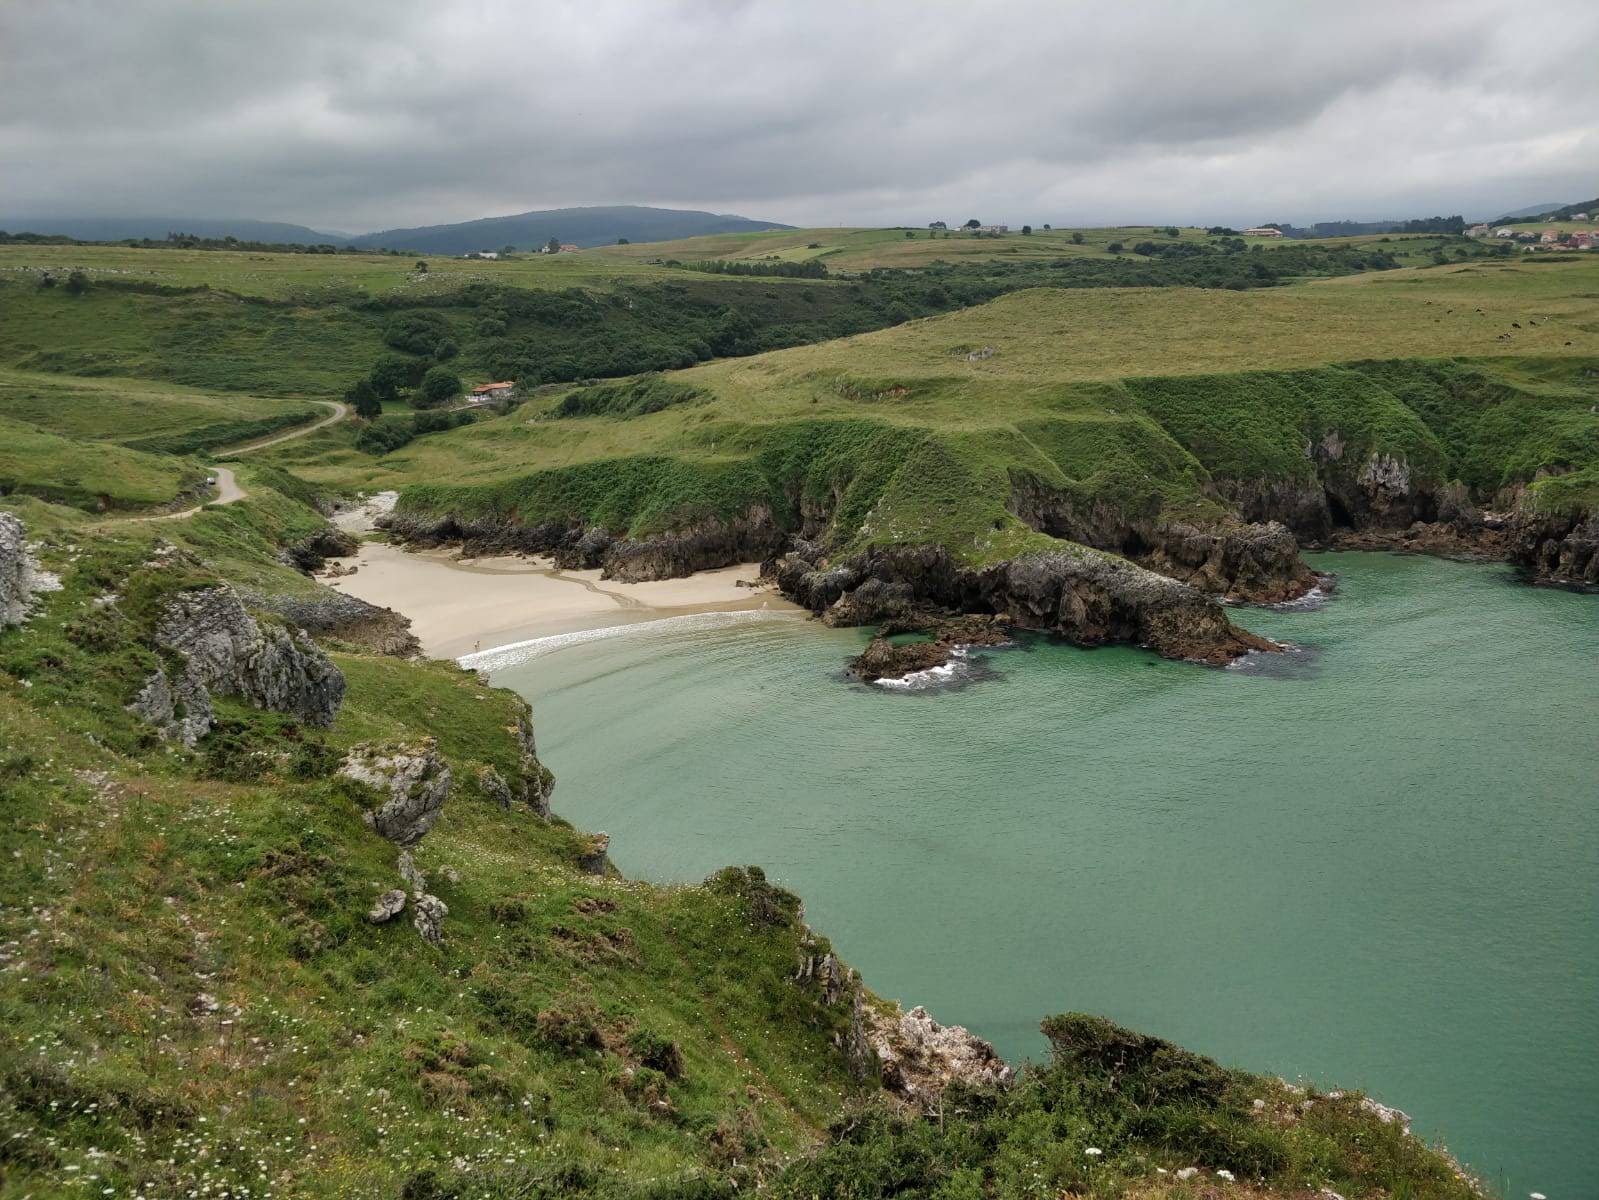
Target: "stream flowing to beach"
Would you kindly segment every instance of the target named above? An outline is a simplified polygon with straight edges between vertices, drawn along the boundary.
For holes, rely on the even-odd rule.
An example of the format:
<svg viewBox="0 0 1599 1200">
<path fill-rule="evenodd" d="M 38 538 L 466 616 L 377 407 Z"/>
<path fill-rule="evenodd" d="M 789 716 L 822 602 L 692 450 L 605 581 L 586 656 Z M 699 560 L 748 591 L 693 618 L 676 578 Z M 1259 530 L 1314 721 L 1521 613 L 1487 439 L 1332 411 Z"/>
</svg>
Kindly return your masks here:
<svg viewBox="0 0 1599 1200">
<path fill-rule="evenodd" d="M 726 863 L 756 863 L 805 899 L 808 918 L 880 992 L 976 1030 L 1013 1058 L 1043 1053 L 1038 1018 L 1065 1009 L 1093 1011 L 1247 1068 L 1364 1090 L 1401 1109 L 1511 1197 L 1539 1190 L 1555 1200 L 1595 1194 L 1599 1097 L 1599 599 L 1519 586 L 1504 568 L 1349 553 L 1312 559 L 1341 578 L 1329 602 L 1314 611 L 1239 610 L 1241 624 L 1305 647 L 1294 657 L 1224 672 L 1164 661 L 1133 649 L 1082 650 L 1038 639 L 974 658 L 957 686 L 908 693 L 846 681 L 840 670 L 867 636 L 787 616 L 634 625 L 611 636 L 541 645 L 494 676 L 534 700 L 541 754 L 558 776 L 555 807 L 580 827 L 610 831 L 613 859 L 629 876 L 696 881 Z"/>
</svg>

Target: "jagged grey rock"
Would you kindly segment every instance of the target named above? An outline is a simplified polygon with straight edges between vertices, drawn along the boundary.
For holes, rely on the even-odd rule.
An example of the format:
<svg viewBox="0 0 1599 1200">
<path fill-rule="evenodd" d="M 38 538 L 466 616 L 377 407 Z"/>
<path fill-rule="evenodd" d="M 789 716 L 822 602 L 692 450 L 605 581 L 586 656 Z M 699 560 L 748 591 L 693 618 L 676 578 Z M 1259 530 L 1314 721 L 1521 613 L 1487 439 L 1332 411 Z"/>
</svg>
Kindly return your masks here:
<svg viewBox="0 0 1599 1200">
<path fill-rule="evenodd" d="M 609 835 L 603 831 L 590 835 L 588 847 L 578 858 L 578 868 L 589 875 L 606 875 L 611 865 L 608 857 Z"/>
<path fill-rule="evenodd" d="M 413 925 L 425 940 L 436 946 L 442 942 L 443 921 L 448 912 L 448 906 L 436 896 L 424 893 L 416 896 L 414 900 Z"/>
<path fill-rule="evenodd" d="M 263 625 L 250 616 L 232 587 L 226 585 L 177 593 L 165 604 L 154 635 L 158 646 L 183 658 L 186 675 L 210 694 L 237 695 L 259 708 L 289 713 L 312 725 L 331 726 L 345 691 L 345 679 L 321 649 L 307 637 L 275 625 Z"/>
<path fill-rule="evenodd" d="M 358 745 L 349 752 L 338 773 L 374 789 L 382 798 L 377 807 L 364 813 L 367 823 L 384 837 L 403 847 L 414 846 L 437 821 L 452 785 L 450 768 L 439 758 L 433 738 L 411 745 Z"/>
<path fill-rule="evenodd" d="M 514 795 L 527 804 L 542 818 L 548 821 L 551 817 L 550 798 L 554 788 L 554 777 L 538 760 L 531 706 L 524 701 L 520 704 L 517 717 L 516 734 L 520 753 L 518 777 Z"/>
<path fill-rule="evenodd" d="M 367 919 L 374 924 L 386 923 L 403 911 L 407 898 L 405 890 L 396 888 L 385 892 L 379 896 L 367 915 Z"/>
<path fill-rule="evenodd" d="M 960 1026 L 941 1026 L 920 1006 L 900 1015 L 897 1021 L 868 1007 L 863 1008 L 866 1035 L 876 1053 L 885 1087 L 924 1106 L 935 1102 L 949 1084 L 956 1081 L 972 1087 L 1007 1088 L 1014 1081 L 1015 1072 L 996 1052 L 991 1044 Z"/>
<path fill-rule="evenodd" d="M 412 852 L 409 848 L 401 850 L 398 857 L 397 870 L 405 884 L 414 892 L 419 894 L 426 891 L 426 877 L 415 864 Z"/>
<path fill-rule="evenodd" d="M 54 578 L 39 571 L 27 547 L 25 526 L 21 520 L 10 513 L 0 512 L 0 629 L 22 623 L 28 615 L 37 593 L 57 586 Z"/>
<path fill-rule="evenodd" d="M 192 674 L 185 672 L 179 675 L 176 685 L 172 685 L 164 668 L 159 668 L 147 678 L 129 709 L 156 727 L 163 738 L 177 741 L 192 749 L 211 729 L 215 720 L 209 694 L 205 688 Z"/>
<path fill-rule="evenodd" d="M 512 802 L 512 794 L 509 786 L 498 770 L 491 766 L 485 765 L 478 772 L 479 787 L 488 798 L 503 808 L 510 809 Z"/>
<path fill-rule="evenodd" d="M 310 725 L 330 726 L 344 695 L 345 679 L 320 648 L 305 635 L 255 621 L 231 587 L 224 585 L 178 593 L 167 601 L 157 622 L 155 643 L 183 663 L 174 681 L 163 666 L 146 678 L 130 708 L 157 727 L 162 735 L 192 748 L 214 726 L 212 695 L 237 695 L 257 707 L 292 714 Z"/>
</svg>

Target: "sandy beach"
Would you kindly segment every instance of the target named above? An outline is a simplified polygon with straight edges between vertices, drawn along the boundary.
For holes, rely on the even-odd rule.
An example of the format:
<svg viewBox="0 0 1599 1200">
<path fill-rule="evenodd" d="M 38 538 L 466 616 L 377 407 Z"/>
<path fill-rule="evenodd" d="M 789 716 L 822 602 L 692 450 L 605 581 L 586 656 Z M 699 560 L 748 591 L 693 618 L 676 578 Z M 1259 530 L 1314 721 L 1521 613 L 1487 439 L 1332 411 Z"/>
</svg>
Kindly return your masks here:
<svg viewBox="0 0 1599 1200">
<path fill-rule="evenodd" d="M 601 579 L 599 570 L 565 571 L 542 559 L 511 557 L 463 559 L 448 551 L 408 552 L 382 542 L 366 542 L 355 556 L 332 560 L 322 580 L 329 586 L 406 615 L 426 654 L 446 659 L 554 635 L 700 613 L 798 609 L 772 589 L 738 585 L 756 580 L 758 564 L 743 564 L 676 579 L 630 584 Z"/>
</svg>

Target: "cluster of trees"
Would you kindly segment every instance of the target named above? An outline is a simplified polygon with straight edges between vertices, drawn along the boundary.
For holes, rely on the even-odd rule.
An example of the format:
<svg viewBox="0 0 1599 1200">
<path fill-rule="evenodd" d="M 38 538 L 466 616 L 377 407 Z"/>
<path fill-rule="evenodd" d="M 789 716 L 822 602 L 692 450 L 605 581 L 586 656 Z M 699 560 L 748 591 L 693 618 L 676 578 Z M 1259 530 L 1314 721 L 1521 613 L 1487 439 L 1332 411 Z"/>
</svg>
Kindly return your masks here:
<svg viewBox="0 0 1599 1200">
<path fill-rule="evenodd" d="M 462 394 L 463 386 L 459 376 L 445 364 L 459 356 L 459 345 L 450 322 L 441 312 L 425 310 L 413 310 L 397 314 L 385 323 L 382 334 L 384 343 L 400 353 L 385 354 L 375 361 L 367 375 L 354 382 L 344 394 L 358 416 L 370 420 L 380 416 L 383 404 L 406 394 L 415 408 L 437 408 Z"/>
<path fill-rule="evenodd" d="M 819 279 L 828 277 L 827 267 L 819 260 L 787 261 L 775 259 L 754 261 L 709 260 L 686 262 L 667 260 L 662 265 L 713 274 L 745 276 Z"/>
<path fill-rule="evenodd" d="M 1289 238 L 1323 238 L 1397 233 L 1404 234 L 1463 234 L 1467 224 L 1463 216 L 1458 214 L 1450 216 L 1438 216 L 1400 221 L 1395 220 L 1364 222 L 1348 221 L 1318 222 L 1309 227 L 1299 227 L 1283 223 L 1267 223 L 1271 227 L 1279 228 Z"/>
<path fill-rule="evenodd" d="M 408 444 L 420 435 L 452 429 L 469 423 L 477 417 L 471 409 L 453 412 L 421 411 L 406 416 L 392 415 L 373 420 L 358 432 L 355 441 L 356 448 L 362 452 L 377 455 L 390 453 Z"/>
</svg>

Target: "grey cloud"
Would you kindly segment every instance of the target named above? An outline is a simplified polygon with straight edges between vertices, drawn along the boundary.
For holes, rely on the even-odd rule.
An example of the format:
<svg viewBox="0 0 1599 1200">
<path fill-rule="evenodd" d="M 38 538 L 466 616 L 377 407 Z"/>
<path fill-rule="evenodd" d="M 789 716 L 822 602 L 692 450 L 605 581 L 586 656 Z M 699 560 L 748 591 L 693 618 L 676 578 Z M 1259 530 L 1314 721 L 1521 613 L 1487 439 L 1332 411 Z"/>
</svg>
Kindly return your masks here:
<svg viewBox="0 0 1599 1200">
<path fill-rule="evenodd" d="M 1004 6 L 767 1 L 436 4 L 407 0 L 217 4 L 204 0 L 91 0 L 46 4 L 0 3 L 0 213 L 242 215 L 359 230 L 583 203 L 687 204 L 802 224 L 913 221 L 978 213 L 1015 221 L 1315 219 L 1485 210 L 1593 191 L 1599 10 L 1577 0 L 1553 0 L 1527 20 L 1487 0 L 1359 1 L 1311 9 L 1265 2 L 1098 4 L 1022 1 Z"/>
</svg>

